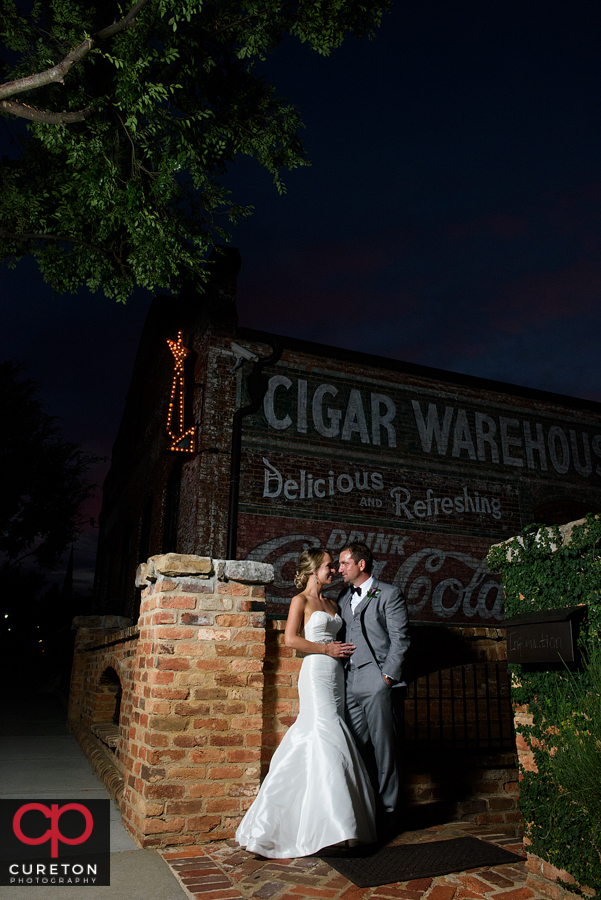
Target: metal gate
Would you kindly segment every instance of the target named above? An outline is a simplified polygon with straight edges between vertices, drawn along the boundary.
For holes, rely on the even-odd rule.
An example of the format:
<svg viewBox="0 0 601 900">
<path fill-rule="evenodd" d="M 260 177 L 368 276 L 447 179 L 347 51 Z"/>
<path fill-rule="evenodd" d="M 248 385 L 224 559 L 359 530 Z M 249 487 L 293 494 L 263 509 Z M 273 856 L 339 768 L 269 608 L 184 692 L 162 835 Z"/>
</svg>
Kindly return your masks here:
<svg viewBox="0 0 601 900">
<path fill-rule="evenodd" d="M 489 662 L 457 666 L 428 674 L 411 683 L 401 708 L 401 736 L 403 743 L 422 748 L 481 751 L 515 750 L 515 741 L 507 664 L 503 662 Z"/>
</svg>

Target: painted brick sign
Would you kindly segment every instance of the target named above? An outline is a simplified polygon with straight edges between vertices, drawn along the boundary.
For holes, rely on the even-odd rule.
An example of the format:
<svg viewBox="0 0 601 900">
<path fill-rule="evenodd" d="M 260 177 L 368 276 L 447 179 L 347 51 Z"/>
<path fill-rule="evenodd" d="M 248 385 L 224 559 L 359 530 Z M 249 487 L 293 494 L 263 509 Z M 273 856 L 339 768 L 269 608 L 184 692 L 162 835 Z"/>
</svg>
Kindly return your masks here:
<svg viewBox="0 0 601 900">
<path fill-rule="evenodd" d="M 275 582 L 269 591 L 270 611 L 285 614 L 290 597 L 295 593 L 293 582 L 296 560 L 303 547 L 319 546 L 328 547 L 334 555 L 348 539 L 365 540 L 372 546 L 377 558 L 375 575 L 402 588 L 406 595 L 411 620 L 496 625 L 503 618 L 501 586 L 491 575 L 483 561 L 490 545 L 489 539 L 466 539 L 455 535 L 430 533 L 427 537 L 419 532 L 407 533 L 392 529 L 376 531 L 361 530 L 349 527 L 345 529 L 331 522 L 316 522 L 246 515 L 241 518 L 240 540 L 248 558 L 274 564 Z M 344 585 L 339 581 L 332 585 L 331 592 L 334 598 Z M 259 544 L 254 544 L 259 533 L 263 539 Z"/>
<path fill-rule="evenodd" d="M 286 359 L 271 369 L 261 410 L 244 420 L 238 546 L 240 556 L 275 564 L 276 582 L 268 589 L 268 609 L 283 614 L 293 593 L 294 561 L 304 546 L 326 546 L 335 554 L 346 540 L 364 539 L 374 552 L 379 576 L 405 590 L 412 620 L 494 625 L 503 618 L 501 589 L 483 562 L 491 544 L 514 534 L 535 518 L 536 508 L 551 498 L 592 490 L 601 497 L 601 421 L 581 423 L 572 415 L 503 395 L 475 398 L 472 392 L 461 393 L 403 381 L 394 372 L 351 372 L 338 369 L 298 364 L 298 353 L 294 364 Z M 318 362 L 307 354 L 305 363 Z"/>
<path fill-rule="evenodd" d="M 445 478 L 436 473 L 421 472 L 401 466 L 360 467 L 337 460 L 294 456 L 283 453 L 274 453 L 266 449 L 256 453 L 246 452 L 244 456 L 245 488 L 244 510 L 260 512 L 269 507 L 274 513 L 314 517 L 359 516 L 367 523 L 387 522 L 397 528 L 410 523 L 431 527 L 449 526 L 469 528 L 471 532 L 496 533 L 503 531 L 513 534 L 520 526 L 518 489 L 501 481 L 493 483 L 475 479 Z"/>
<path fill-rule="evenodd" d="M 585 479 L 601 485 L 601 423 L 596 431 L 576 426 L 569 420 L 562 421 L 539 411 L 535 416 L 516 406 L 487 402 L 478 406 L 460 399 L 452 404 L 437 391 L 426 391 L 370 379 L 350 380 L 325 371 L 311 378 L 299 376 L 293 368 L 287 367 L 287 374 L 279 373 L 270 378 L 261 416 L 255 416 L 246 429 L 247 436 L 263 436 L 271 445 L 278 434 L 290 445 L 302 446 L 308 442 L 316 450 L 329 448 L 352 458 L 355 450 L 376 451 L 379 459 L 416 461 L 423 464 L 426 459 L 458 460 L 478 468 L 497 469 L 500 475 L 522 469 L 543 478 L 581 481 Z"/>
</svg>

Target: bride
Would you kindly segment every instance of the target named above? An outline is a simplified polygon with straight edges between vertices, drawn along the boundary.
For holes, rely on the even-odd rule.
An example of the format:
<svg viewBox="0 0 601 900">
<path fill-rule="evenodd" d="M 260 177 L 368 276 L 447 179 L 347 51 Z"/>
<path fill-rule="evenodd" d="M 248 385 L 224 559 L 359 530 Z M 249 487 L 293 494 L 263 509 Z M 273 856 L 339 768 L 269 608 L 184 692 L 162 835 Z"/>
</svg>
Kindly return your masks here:
<svg viewBox="0 0 601 900">
<path fill-rule="evenodd" d="M 298 682 L 300 705 L 298 718 L 285 735 L 272 759 L 269 771 L 255 800 L 237 829 L 236 841 L 249 851 L 269 858 L 292 858 L 314 854 L 324 847 L 349 841 L 370 843 L 376 840 L 373 793 L 366 770 L 344 720 L 344 677 L 342 661 L 352 655 L 353 645 L 334 640 L 342 624 L 336 603 L 323 596 L 322 588 L 330 583 L 336 568 L 330 553 L 319 548 L 301 552 L 294 583 L 300 591 L 291 601 L 285 632 L 285 645 L 305 654 Z"/>
</svg>

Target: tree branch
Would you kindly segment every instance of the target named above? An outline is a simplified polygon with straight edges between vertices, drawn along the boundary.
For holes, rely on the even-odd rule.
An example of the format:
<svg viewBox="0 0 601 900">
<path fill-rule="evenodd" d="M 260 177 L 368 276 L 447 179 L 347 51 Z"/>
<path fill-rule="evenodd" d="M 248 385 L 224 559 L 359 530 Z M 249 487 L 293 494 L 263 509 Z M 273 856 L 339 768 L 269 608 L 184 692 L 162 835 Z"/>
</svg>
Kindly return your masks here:
<svg viewBox="0 0 601 900">
<path fill-rule="evenodd" d="M 94 44 L 93 39 L 87 39 L 72 50 L 67 55 L 60 63 L 42 72 L 33 74 L 17 80 L 0 85 L 0 98 L 9 97 L 19 93 L 37 88 L 55 82 L 63 82 L 65 75 L 73 64 L 77 63 L 87 55 Z"/>
<path fill-rule="evenodd" d="M 135 149 L 135 145 L 119 113 L 116 114 L 130 142 L 132 150 L 131 151 L 131 172 L 132 178 L 135 178 L 135 164 L 136 160 Z"/>
<path fill-rule="evenodd" d="M 35 233 L 12 233 L 0 228 L 0 239 L 14 240 L 24 242 L 32 240 L 49 240 L 59 242 L 72 243 L 109 256 L 111 252 L 103 248 L 75 238 L 58 235 Z"/>
<path fill-rule="evenodd" d="M 27 558 L 33 555 L 33 554 L 37 548 L 36 548 L 24 553 L 20 556 L 12 560 L 10 559 L 6 560 L 3 564 L 3 570 L 8 571 L 18 568 L 21 562 Z"/>
<path fill-rule="evenodd" d="M 221 26 L 215 25 L 214 30 L 215 34 L 218 34 L 222 32 L 230 29 L 242 24 L 250 19 L 257 18 L 265 14 L 267 10 L 264 8 L 256 13 L 252 13 L 242 17 L 237 20 L 226 25 Z"/>
<path fill-rule="evenodd" d="M 53 112 L 43 111 L 15 101 L 7 100 L 0 100 L 0 110 L 31 121 L 52 124 L 70 124 L 85 121 L 91 114 L 91 110 L 89 107 L 85 109 L 76 111 Z"/>
<path fill-rule="evenodd" d="M 118 33 L 134 26 L 136 17 L 142 8 L 148 4 L 149 0 L 139 0 L 120 21 L 115 22 L 98 32 L 92 37 L 85 40 L 76 47 L 72 49 L 60 63 L 44 71 L 13 81 L 0 85 L 0 99 L 13 96 L 18 93 L 31 90 L 52 83 L 63 83 L 65 76 L 71 67 L 82 60 L 97 43 L 104 41 Z M 23 113 L 2 106 L 7 111 L 23 117 Z M 65 120 L 61 121 L 83 121 L 83 119 Z M 47 120 L 33 119 L 37 121 L 49 121 Z M 25 115 L 26 119 L 33 117 Z"/>
<path fill-rule="evenodd" d="M 115 34 L 134 26 L 136 16 L 150 0 L 139 0 L 126 15 L 123 19 L 110 25 L 98 32 L 94 36 L 96 42 L 100 42 L 109 38 Z"/>
</svg>

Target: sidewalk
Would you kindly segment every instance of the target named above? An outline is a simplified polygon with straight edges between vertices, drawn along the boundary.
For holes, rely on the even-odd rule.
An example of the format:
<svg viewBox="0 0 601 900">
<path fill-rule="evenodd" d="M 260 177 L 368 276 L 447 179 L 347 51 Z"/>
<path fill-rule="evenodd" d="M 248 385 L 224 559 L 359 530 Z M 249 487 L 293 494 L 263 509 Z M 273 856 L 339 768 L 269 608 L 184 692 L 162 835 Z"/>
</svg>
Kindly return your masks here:
<svg viewBox="0 0 601 900">
<path fill-rule="evenodd" d="M 118 812 L 111 803 L 111 886 L 90 888 L 37 886 L 26 893 L 38 900 L 191 900 L 322 900 L 480 900 L 540 900 L 526 884 L 525 862 L 360 890 L 323 861 L 312 857 L 292 860 L 264 860 L 239 849 L 233 840 L 160 853 L 138 849 L 123 827 Z M 31 694 L 5 701 L 0 732 L 0 797 L 17 799 L 108 798 L 108 794 L 66 726 L 64 712 L 52 694 Z M 495 831 L 493 827 L 453 822 L 404 833 L 390 843 L 416 843 L 472 835 L 521 853 L 521 843 Z M 2 888 L 3 900 L 24 900 L 23 887 Z"/>
<path fill-rule="evenodd" d="M 3 698 L 0 728 L 0 798 L 37 800 L 68 799 L 111 799 L 68 729 L 64 712 L 53 694 L 39 693 Z M 138 849 L 122 825 L 119 813 L 111 800 L 111 887 L 88 887 L 17 886 L 0 888 L 2 900 L 23 900 L 30 897 L 36 900 L 149 900 L 189 900 L 189 895 L 170 868 L 157 852 Z"/>
</svg>

